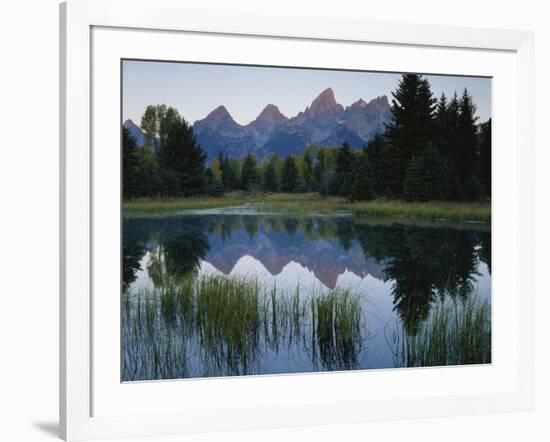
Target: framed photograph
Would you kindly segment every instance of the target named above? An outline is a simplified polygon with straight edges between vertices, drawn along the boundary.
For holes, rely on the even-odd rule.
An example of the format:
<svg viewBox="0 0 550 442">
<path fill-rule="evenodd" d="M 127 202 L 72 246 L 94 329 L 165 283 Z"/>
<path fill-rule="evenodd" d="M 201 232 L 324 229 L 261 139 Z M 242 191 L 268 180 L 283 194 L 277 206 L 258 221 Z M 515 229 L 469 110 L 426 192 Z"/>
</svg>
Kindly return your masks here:
<svg viewBox="0 0 550 442">
<path fill-rule="evenodd" d="M 132 2 L 132 15 L 125 0 L 74 0 L 61 4 L 61 382 L 61 431 L 66 440 L 142 436 L 526 410 L 533 403 L 533 137 L 532 33 L 294 17 L 197 12 L 169 0 Z"/>
</svg>

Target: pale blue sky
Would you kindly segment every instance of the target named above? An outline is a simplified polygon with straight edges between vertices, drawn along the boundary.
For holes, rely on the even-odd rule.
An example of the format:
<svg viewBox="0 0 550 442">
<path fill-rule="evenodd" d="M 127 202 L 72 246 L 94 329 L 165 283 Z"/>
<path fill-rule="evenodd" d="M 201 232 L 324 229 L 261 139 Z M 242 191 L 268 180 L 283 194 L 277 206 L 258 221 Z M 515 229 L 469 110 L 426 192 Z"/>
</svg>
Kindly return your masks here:
<svg viewBox="0 0 550 442">
<path fill-rule="evenodd" d="M 284 115 L 291 117 L 304 110 L 318 94 L 328 87 L 333 88 L 337 102 L 345 107 L 361 98 L 368 101 L 381 95 L 387 95 L 391 103 L 391 92 L 398 84 L 400 74 L 388 73 L 262 67 L 142 61 L 123 61 L 123 120 L 130 118 L 138 125 L 147 104 L 166 104 L 174 107 L 191 123 L 203 118 L 216 107 L 223 104 L 239 124 L 247 124 L 255 118 L 268 103 L 276 104 Z M 477 114 L 481 121 L 488 120 L 491 112 L 491 80 L 487 78 L 426 75 L 437 98 L 443 92 L 450 97 L 456 90 L 459 95 L 466 86 L 478 108 Z"/>
</svg>

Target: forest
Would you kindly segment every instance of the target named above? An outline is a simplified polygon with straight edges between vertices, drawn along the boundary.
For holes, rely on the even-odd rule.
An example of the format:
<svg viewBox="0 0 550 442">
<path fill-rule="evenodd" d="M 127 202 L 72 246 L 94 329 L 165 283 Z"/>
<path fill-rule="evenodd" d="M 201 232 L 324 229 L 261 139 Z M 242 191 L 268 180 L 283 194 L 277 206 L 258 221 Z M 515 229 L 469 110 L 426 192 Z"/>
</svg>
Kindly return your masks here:
<svg viewBox="0 0 550 442">
<path fill-rule="evenodd" d="M 209 164 L 193 132 L 193 128 L 174 108 L 163 105 L 149 105 L 141 118 L 141 128 L 149 141 L 142 149 L 126 128 L 122 132 L 122 172 L 123 198 L 127 200 L 141 198 L 157 199 L 203 195 L 217 196 L 236 191 L 247 193 L 318 193 L 323 196 L 339 196 L 353 202 L 380 199 L 412 201 L 489 201 L 491 194 L 491 120 L 479 123 L 476 113 L 476 106 L 467 89 L 449 98 L 443 94 L 436 99 L 427 79 L 418 74 L 404 74 L 392 95 L 392 119 L 383 132 L 372 139 L 360 150 L 354 149 L 344 142 L 341 146 L 306 146 L 299 156 L 290 155 L 282 159 L 277 153 L 261 158 L 249 151 L 243 159 L 229 158 L 223 151 Z"/>
</svg>

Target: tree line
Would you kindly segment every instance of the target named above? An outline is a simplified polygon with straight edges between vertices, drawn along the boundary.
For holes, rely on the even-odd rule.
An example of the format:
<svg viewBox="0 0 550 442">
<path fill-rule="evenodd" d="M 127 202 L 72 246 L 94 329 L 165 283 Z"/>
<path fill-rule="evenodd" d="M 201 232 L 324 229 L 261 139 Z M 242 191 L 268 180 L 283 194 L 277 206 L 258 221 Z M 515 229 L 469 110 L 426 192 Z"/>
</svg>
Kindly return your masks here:
<svg viewBox="0 0 550 442">
<path fill-rule="evenodd" d="M 190 196 L 200 194 L 219 195 L 231 191 L 300 193 L 305 192 L 318 192 L 323 195 L 336 195 L 359 201 L 381 198 L 403 199 L 410 201 L 444 200 L 469 201 L 491 198 L 491 120 L 478 125 L 475 105 L 467 89 L 449 99 L 443 94 L 438 98 L 434 97 L 427 79 L 420 75 L 404 74 L 392 95 L 391 120 L 383 133 L 373 138 L 359 152 L 344 142 L 340 147 L 320 147 L 308 144 L 299 156 L 292 155 L 282 158 L 276 153 L 259 160 L 251 151 L 242 159 L 230 158 L 222 152 L 207 166 L 206 157 L 193 132 L 192 128 L 175 109 L 164 105 L 151 105 L 146 108 L 140 125 L 145 137 L 145 146 L 139 148 L 128 130 L 123 129 L 123 198 L 170 196 Z"/>
</svg>

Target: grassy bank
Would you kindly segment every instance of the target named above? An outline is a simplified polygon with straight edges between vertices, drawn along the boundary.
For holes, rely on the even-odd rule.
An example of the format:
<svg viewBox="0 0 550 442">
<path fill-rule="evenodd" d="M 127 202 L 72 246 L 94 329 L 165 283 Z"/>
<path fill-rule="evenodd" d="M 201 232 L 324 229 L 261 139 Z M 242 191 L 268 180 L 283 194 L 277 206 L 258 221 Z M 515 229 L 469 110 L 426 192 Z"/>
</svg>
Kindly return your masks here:
<svg viewBox="0 0 550 442">
<path fill-rule="evenodd" d="M 491 219 L 491 209 L 489 203 L 469 203 L 436 201 L 417 203 L 387 200 L 376 200 L 368 202 L 358 202 L 352 203 L 344 198 L 336 197 L 323 197 L 316 193 L 300 194 L 264 194 L 248 195 L 240 193 L 234 193 L 219 197 L 206 197 L 171 199 L 144 199 L 125 201 L 123 206 L 126 214 L 139 213 L 168 213 L 173 211 L 194 210 L 248 206 L 257 205 L 258 210 L 270 212 L 305 213 L 309 212 L 320 213 L 349 212 L 355 215 L 378 217 L 393 217 L 413 219 L 423 219 L 457 221 L 475 221 L 489 223 Z"/>
</svg>

